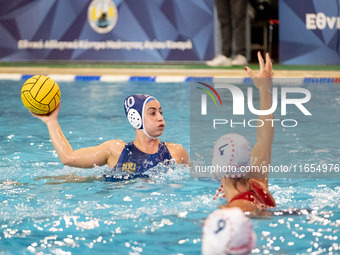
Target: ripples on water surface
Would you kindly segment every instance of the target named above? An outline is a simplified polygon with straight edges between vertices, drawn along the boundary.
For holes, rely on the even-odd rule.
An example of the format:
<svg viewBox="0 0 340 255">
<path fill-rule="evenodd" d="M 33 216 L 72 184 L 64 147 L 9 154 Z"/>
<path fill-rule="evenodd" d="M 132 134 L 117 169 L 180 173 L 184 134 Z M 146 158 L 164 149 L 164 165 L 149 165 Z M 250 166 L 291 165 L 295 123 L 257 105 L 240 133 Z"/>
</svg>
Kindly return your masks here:
<svg viewBox="0 0 340 255">
<path fill-rule="evenodd" d="M 37 120 L 32 118 L 22 106 L 18 95 L 21 85 L 11 84 L 1 84 L 0 129 L 0 254 L 89 254 L 93 253 L 108 254 L 200 254 L 202 225 L 205 218 L 223 202 L 223 200 L 212 200 L 219 183 L 213 180 L 199 180 L 191 178 L 189 169 L 174 165 L 167 171 L 161 168 L 148 179 L 138 179 L 122 181 L 113 183 L 91 180 L 81 183 L 65 183 L 65 175 L 88 177 L 101 175 L 107 168 L 81 169 L 62 166 L 48 138 L 46 127 Z M 308 214 L 294 215 L 284 214 L 261 219 L 251 219 L 258 238 L 257 247 L 253 250 L 253 254 L 339 254 L 339 202 L 340 196 L 339 179 L 272 179 L 270 189 L 277 201 L 279 211 L 294 208 L 308 209 Z M 61 83 L 63 105 L 60 114 L 60 124 L 74 148 L 96 145 L 106 140 L 118 137 L 128 142 L 134 138 L 129 126 L 123 115 L 123 106 L 117 108 L 117 103 L 128 89 L 117 86 Z M 151 91 L 145 91 L 151 84 L 131 85 L 136 93 L 145 93 L 154 94 L 162 103 L 168 127 L 162 140 L 180 143 L 189 150 L 189 137 L 187 119 L 189 106 L 185 104 L 181 105 L 181 110 L 177 111 L 177 102 L 185 102 L 188 98 L 188 90 L 180 90 L 184 84 L 170 84 L 174 89 L 165 94 L 163 88 L 156 87 Z M 294 158 L 300 152 L 311 162 L 315 157 L 331 157 L 329 153 L 339 153 L 338 147 L 325 146 L 320 152 L 303 144 L 302 140 L 305 135 L 302 131 L 296 132 L 284 132 L 278 129 L 274 147 L 274 161 L 281 163 L 291 160 L 296 163 L 304 163 Z M 294 137 L 294 147 L 282 146 L 289 137 Z M 331 100 L 332 107 L 338 107 L 339 101 Z M 82 111 L 77 110 L 85 101 L 86 105 Z M 81 93 L 87 98 L 73 97 Z M 310 132 L 315 133 L 318 128 L 311 127 Z"/>
<path fill-rule="evenodd" d="M 48 175 L 53 168 L 53 176 L 60 176 L 71 173 L 82 176 L 90 174 L 97 175 L 106 170 L 102 168 L 92 170 L 74 169 L 67 167 L 57 170 L 55 166 L 41 164 L 34 167 L 29 175 L 25 168 L 11 167 L 0 170 L 3 177 L 21 176 L 24 182 L 5 181 L 0 186 L 1 201 L 0 230 L 0 249 L 7 254 L 79 254 L 94 251 L 104 254 L 120 254 L 124 253 L 143 254 L 154 254 L 162 252 L 168 254 L 196 254 L 200 252 L 201 238 L 201 229 L 204 218 L 221 204 L 223 200 L 213 201 L 212 198 L 218 183 L 212 180 L 201 181 L 190 178 L 189 170 L 175 165 L 166 173 L 155 175 L 148 179 L 137 179 L 112 183 L 97 181 L 82 183 L 62 183 L 63 181 L 51 177 L 47 179 L 36 179 Z M 258 237 L 257 248 L 252 251 L 258 254 L 312 253 L 339 252 L 339 207 L 340 189 L 336 181 L 322 180 L 318 182 L 312 179 L 288 180 L 276 179 L 271 182 L 271 190 L 277 201 L 278 209 L 304 208 L 312 210 L 307 214 L 275 216 L 264 219 L 251 219 Z"/>
</svg>

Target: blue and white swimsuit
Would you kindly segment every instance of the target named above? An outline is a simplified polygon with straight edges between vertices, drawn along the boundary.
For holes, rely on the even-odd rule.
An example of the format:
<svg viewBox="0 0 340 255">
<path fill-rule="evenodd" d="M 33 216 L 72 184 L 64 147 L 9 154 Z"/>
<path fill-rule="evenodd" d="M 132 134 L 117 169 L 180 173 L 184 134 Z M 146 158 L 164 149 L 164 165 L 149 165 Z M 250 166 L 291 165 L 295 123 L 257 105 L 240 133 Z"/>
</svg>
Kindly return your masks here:
<svg viewBox="0 0 340 255">
<path fill-rule="evenodd" d="M 108 175 L 104 175 L 105 181 L 115 181 L 123 179 L 128 179 L 142 176 L 147 178 L 147 174 L 143 173 L 160 163 L 166 164 L 173 158 L 164 142 L 160 142 L 158 150 L 155 154 L 148 154 L 139 150 L 131 141 L 124 148 L 116 165 Z M 117 178 L 116 173 L 122 173 L 124 177 Z"/>
</svg>

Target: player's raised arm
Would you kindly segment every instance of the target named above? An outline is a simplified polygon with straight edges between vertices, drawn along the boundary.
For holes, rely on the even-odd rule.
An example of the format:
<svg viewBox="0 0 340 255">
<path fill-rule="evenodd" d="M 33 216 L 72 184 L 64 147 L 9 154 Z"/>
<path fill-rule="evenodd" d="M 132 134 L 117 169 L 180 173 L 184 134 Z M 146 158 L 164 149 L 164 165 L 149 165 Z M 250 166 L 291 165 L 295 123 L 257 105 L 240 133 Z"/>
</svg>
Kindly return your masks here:
<svg viewBox="0 0 340 255">
<path fill-rule="evenodd" d="M 257 129 L 257 134 L 256 143 L 253 149 L 252 154 L 252 165 L 257 166 L 266 166 L 270 164 L 271 160 L 271 149 L 273 141 L 274 133 L 274 124 L 270 121 L 266 121 L 266 119 L 273 119 L 273 114 L 268 114 L 266 115 L 260 115 L 258 118 L 260 122 Z M 266 55 L 266 61 L 264 61 L 260 52 L 258 52 L 258 57 L 260 68 L 260 72 L 256 74 L 248 67 L 245 68 L 248 74 L 252 79 L 256 87 L 258 88 L 260 96 L 260 110 L 266 110 L 270 109 L 272 105 L 271 94 L 271 82 L 273 74 L 272 62 L 268 53 Z M 263 178 L 268 178 L 268 172 L 265 174 L 261 174 Z M 268 183 L 267 179 L 264 179 L 265 183 Z"/>
<path fill-rule="evenodd" d="M 43 121 L 47 126 L 49 132 L 50 138 L 59 157 L 62 163 L 66 165 L 77 167 L 82 167 L 89 168 L 95 165 L 101 166 L 107 164 L 108 160 L 112 153 L 112 148 L 113 142 L 109 141 L 97 146 L 85 148 L 74 150 L 64 135 L 60 126 L 57 120 L 61 104 L 59 104 L 55 110 L 51 114 L 47 115 L 41 115 L 31 114 L 35 117 Z M 118 142 L 117 146 L 120 144 Z"/>
</svg>

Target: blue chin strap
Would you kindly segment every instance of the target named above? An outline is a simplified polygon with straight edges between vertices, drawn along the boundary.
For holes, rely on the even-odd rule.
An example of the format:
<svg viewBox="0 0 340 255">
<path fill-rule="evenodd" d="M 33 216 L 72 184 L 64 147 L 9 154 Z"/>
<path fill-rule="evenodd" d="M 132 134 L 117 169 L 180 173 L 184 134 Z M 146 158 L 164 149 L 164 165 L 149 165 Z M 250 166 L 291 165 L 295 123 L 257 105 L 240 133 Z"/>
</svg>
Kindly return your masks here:
<svg viewBox="0 0 340 255">
<path fill-rule="evenodd" d="M 149 102 L 157 99 L 153 97 L 148 95 L 140 94 L 135 94 L 137 95 L 132 95 L 128 97 L 124 100 L 124 107 L 126 116 L 128 119 L 131 125 L 136 129 L 141 129 L 144 133 L 147 136 L 152 139 L 156 139 L 156 137 L 153 137 L 149 135 L 146 131 L 144 127 L 144 113 L 145 105 Z"/>
</svg>

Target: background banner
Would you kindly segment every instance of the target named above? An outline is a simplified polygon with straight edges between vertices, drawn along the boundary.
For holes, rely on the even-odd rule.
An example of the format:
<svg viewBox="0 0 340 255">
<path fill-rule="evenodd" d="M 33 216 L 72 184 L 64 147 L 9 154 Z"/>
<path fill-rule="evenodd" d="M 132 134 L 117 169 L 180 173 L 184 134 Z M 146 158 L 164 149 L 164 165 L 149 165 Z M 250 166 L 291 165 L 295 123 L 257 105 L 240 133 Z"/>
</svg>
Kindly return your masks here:
<svg viewBox="0 0 340 255">
<path fill-rule="evenodd" d="M 213 1 L 207 0 L 137 0 L 48 0 L 35 0 L 31 1 L 21 0 L 2 0 L 0 4 L 0 61 L 55 60 L 100 61 L 160 62 L 167 61 L 204 61 L 214 57 L 214 42 Z"/>
<path fill-rule="evenodd" d="M 280 0 L 279 10 L 280 26 L 279 33 L 280 63 L 285 64 L 301 65 L 340 64 L 340 0 L 301 0 L 297 1 L 293 0 Z"/>
</svg>

